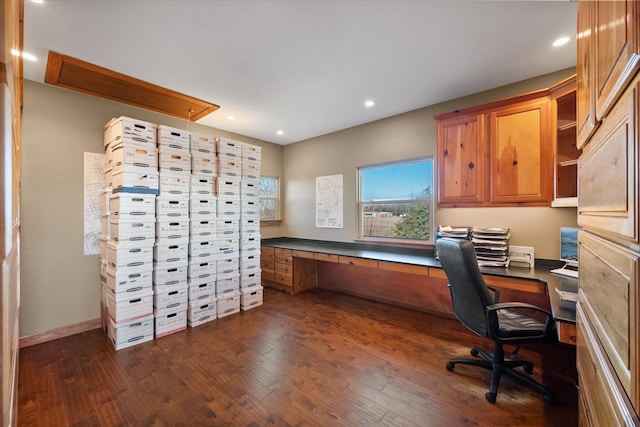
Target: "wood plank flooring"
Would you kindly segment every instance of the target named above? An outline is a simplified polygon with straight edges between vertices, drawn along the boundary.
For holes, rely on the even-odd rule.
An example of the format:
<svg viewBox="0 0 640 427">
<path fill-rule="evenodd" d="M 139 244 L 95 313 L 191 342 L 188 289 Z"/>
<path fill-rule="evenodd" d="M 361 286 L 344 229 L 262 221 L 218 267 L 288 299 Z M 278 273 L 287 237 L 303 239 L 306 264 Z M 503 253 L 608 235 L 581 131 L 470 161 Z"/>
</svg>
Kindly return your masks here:
<svg viewBox="0 0 640 427">
<path fill-rule="evenodd" d="M 534 376 L 555 390 L 559 401 L 555 407 L 545 405 L 538 394 L 506 377 L 502 379 L 496 405 L 489 404 L 484 397 L 489 381 L 489 371 L 460 365 L 451 373 L 444 366 L 449 357 L 469 357 L 469 349 L 476 344 L 490 350 L 492 343 L 471 333 L 457 321 L 323 290 L 315 290 L 294 296 L 265 287 L 263 306 L 117 352 L 100 329 L 21 349 L 19 354 L 18 417 L 19 426 L 426 426 L 577 426 L 577 405 L 575 348 L 557 343 L 533 345 L 521 349 L 520 357 L 535 362 Z"/>
</svg>

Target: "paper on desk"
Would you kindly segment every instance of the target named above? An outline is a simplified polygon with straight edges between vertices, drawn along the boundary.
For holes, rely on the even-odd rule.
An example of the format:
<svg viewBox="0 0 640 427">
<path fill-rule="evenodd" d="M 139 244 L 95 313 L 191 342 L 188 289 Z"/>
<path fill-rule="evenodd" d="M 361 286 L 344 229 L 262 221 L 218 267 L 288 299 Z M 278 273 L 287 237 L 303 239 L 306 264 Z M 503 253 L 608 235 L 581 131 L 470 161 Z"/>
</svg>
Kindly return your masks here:
<svg viewBox="0 0 640 427">
<path fill-rule="evenodd" d="M 561 300 L 564 301 L 577 302 L 578 298 L 578 294 L 576 293 L 566 291 L 562 291 L 556 288 L 556 291 L 559 295 Z"/>
</svg>

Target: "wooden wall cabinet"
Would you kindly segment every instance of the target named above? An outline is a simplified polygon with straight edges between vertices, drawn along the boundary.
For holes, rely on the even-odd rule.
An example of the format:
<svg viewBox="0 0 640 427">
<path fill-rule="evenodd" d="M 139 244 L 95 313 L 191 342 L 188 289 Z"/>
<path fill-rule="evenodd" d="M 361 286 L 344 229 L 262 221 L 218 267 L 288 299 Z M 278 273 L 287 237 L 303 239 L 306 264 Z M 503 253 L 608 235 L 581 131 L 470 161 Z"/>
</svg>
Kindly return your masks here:
<svg viewBox="0 0 640 427">
<path fill-rule="evenodd" d="M 485 114 L 465 114 L 444 120 L 439 120 L 437 125 L 438 141 L 438 159 L 439 203 L 455 205 L 481 204 L 487 199 L 487 157 L 485 119 Z"/>
<path fill-rule="evenodd" d="M 640 294 L 638 288 L 640 280 L 640 233 L 638 183 L 640 100 L 639 48 L 640 38 L 640 2 L 629 1 L 580 1 L 578 9 L 577 119 L 578 133 L 578 147 L 582 149 L 578 171 L 578 224 L 583 228 L 579 235 L 579 299 L 577 311 L 577 366 L 579 377 L 579 413 L 581 426 L 619 425 L 640 425 L 638 414 L 640 406 Z"/>
<path fill-rule="evenodd" d="M 554 126 L 553 130 L 554 160 L 554 196 L 551 206 L 558 207 L 576 207 L 578 202 L 577 195 L 577 183 L 578 159 L 582 151 L 577 148 L 576 91 L 576 77 L 573 76 L 559 83 L 550 89 L 553 122 Z"/>
<path fill-rule="evenodd" d="M 549 206 L 553 195 L 553 157 L 552 136 L 550 130 L 549 99 L 547 89 L 507 99 L 435 116 L 437 121 L 438 165 L 438 207 L 473 206 Z"/>
</svg>

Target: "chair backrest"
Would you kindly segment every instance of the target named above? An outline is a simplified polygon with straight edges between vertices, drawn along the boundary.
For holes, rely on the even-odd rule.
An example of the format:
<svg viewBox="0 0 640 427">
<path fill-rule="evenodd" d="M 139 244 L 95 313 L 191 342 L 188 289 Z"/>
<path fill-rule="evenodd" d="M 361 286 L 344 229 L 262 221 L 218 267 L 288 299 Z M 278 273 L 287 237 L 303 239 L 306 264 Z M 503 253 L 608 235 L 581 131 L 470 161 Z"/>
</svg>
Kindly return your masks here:
<svg viewBox="0 0 640 427">
<path fill-rule="evenodd" d="M 455 315 L 464 325 L 479 335 L 488 337 L 486 314 L 486 307 L 495 303 L 480 272 L 474 248 L 472 242 L 443 238 L 436 241 L 437 251 L 440 261 L 449 281 L 452 302 Z"/>
</svg>

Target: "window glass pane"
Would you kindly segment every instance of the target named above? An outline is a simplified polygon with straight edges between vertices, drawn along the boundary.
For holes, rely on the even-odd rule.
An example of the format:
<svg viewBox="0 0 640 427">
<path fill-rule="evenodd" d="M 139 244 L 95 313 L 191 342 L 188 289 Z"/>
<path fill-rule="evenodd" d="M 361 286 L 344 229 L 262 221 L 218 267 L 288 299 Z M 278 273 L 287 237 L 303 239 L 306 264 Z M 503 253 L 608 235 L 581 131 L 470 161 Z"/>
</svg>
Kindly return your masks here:
<svg viewBox="0 0 640 427">
<path fill-rule="evenodd" d="M 260 215 L 261 219 L 276 219 L 276 199 L 260 199 L 261 206 L 261 210 Z"/>
<path fill-rule="evenodd" d="M 361 170 L 361 201 L 414 199 L 421 197 L 427 197 L 427 190 L 430 194 L 431 189 L 432 171 L 432 161 L 422 161 L 418 162 L 399 164 L 368 168 Z"/>
<path fill-rule="evenodd" d="M 425 160 L 362 168 L 360 174 L 361 236 L 365 238 L 407 240 L 431 241 L 432 215 L 433 204 L 432 195 L 432 169 L 433 163 L 431 159 Z"/>
<path fill-rule="evenodd" d="M 262 177 L 264 178 L 260 178 L 259 191 L 259 196 L 262 197 L 273 197 L 273 198 L 277 197 L 277 183 L 275 178 L 266 178 Z"/>
</svg>

